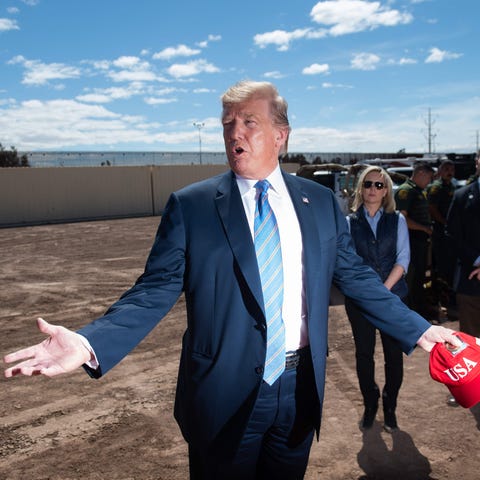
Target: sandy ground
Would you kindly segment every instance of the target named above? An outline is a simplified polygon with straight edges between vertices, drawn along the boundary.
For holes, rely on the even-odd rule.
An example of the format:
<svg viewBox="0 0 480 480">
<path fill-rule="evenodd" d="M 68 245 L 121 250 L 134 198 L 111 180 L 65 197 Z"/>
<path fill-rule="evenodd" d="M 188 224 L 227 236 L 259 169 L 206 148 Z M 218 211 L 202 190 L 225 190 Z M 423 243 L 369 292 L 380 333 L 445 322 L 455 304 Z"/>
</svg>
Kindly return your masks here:
<svg viewBox="0 0 480 480">
<path fill-rule="evenodd" d="M 166 318 L 136 350 L 103 379 L 92 380 L 80 370 L 70 375 L 50 379 L 41 377 L 0 379 L 0 479 L 68 480 L 187 479 L 188 475 L 186 446 L 173 419 L 172 412 L 181 336 L 185 322 L 185 304 L 181 298 Z M 306 479 L 315 479 L 403 479 L 455 479 L 472 480 L 480 478 L 480 406 L 470 410 L 446 406 L 447 389 L 429 378 L 427 353 L 419 350 L 405 360 L 405 377 L 399 400 L 398 415 L 400 430 L 391 435 L 383 431 L 381 413 L 371 431 L 362 434 L 358 425 L 363 410 L 354 368 L 353 341 L 342 305 L 330 307 L 330 352 L 321 438 L 313 446 Z M 159 218 L 132 219 L 6 229 L 0 230 L 0 328 L 0 355 L 40 341 L 42 336 L 36 329 L 34 319 L 39 316 L 74 329 L 101 314 L 141 273 L 157 227 Z M 378 380 L 382 382 L 382 360 L 377 360 Z M 446 325 L 456 329 L 455 321 Z"/>
</svg>

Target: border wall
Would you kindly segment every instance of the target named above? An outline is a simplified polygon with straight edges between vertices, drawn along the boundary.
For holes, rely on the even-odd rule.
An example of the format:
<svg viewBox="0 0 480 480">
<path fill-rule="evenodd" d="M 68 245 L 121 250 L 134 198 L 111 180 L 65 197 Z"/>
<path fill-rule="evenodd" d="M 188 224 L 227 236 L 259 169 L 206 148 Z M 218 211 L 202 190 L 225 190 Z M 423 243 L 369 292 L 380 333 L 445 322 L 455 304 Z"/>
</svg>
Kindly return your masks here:
<svg viewBox="0 0 480 480">
<path fill-rule="evenodd" d="M 171 193 L 187 185 L 226 171 L 229 167 L 225 165 L 192 165 L 170 166 L 164 166 L 39 168 L 0 168 L 0 227 L 20 226 L 92 220 L 161 215 Z M 295 172 L 299 164 L 282 164 L 282 168 L 289 172 Z"/>
</svg>

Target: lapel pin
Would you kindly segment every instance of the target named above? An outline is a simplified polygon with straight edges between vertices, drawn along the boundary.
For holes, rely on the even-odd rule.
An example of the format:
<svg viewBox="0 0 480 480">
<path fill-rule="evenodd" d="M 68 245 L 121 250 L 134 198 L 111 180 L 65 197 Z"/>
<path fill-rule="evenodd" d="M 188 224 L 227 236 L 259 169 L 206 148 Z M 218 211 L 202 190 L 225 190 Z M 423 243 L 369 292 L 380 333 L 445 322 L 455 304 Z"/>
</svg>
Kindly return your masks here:
<svg viewBox="0 0 480 480">
<path fill-rule="evenodd" d="M 302 200 L 304 204 L 309 204 L 309 199 L 306 197 L 302 197 Z"/>
</svg>

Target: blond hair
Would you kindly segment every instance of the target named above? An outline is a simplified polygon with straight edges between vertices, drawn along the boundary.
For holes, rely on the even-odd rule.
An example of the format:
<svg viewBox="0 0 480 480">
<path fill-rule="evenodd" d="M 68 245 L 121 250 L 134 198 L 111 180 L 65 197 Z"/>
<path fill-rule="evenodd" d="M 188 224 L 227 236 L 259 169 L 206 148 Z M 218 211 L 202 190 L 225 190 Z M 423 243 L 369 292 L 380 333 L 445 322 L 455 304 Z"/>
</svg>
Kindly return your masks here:
<svg viewBox="0 0 480 480">
<path fill-rule="evenodd" d="M 355 188 L 354 197 L 351 209 L 356 213 L 363 203 L 362 190 L 364 181 L 368 174 L 373 172 L 378 173 L 382 176 L 383 183 L 387 193 L 382 200 L 382 206 L 384 209 L 385 213 L 391 213 L 395 211 L 396 207 L 393 191 L 393 183 L 388 173 L 382 168 L 378 166 L 367 166 L 361 173 Z"/>
</svg>

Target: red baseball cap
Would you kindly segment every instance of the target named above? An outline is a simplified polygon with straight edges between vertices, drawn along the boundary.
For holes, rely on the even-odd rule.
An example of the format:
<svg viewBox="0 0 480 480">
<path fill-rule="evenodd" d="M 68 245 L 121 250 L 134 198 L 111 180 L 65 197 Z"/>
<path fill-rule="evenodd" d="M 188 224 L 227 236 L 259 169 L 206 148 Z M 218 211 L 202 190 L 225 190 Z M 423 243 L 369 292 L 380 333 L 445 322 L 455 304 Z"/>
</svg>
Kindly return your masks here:
<svg viewBox="0 0 480 480">
<path fill-rule="evenodd" d="M 430 354 L 429 365 L 431 377 L 435 380 L 446 385 L 457 402 L 462 406 L 466 408 L 470 408 L 480 401 L 480 339 L 461 332 L 455 332 L 455 335 L 462 341 L 462 345 L 459 347 L 444 343 L 437 343 L 433 348 Z"/>
</svg>

